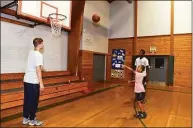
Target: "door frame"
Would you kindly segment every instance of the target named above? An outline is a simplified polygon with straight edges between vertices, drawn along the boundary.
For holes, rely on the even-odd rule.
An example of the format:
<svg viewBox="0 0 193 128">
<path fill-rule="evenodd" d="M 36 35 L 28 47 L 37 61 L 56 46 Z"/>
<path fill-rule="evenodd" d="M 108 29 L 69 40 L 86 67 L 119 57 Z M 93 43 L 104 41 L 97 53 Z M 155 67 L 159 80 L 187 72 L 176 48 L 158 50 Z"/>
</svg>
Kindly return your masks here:
<svg viewBox="0 0 193 128">
<path fill-rule="evenodd" d="M 104 72 L 105 70 L 104 75 L 104 82 L 106 80 L 107 76 L 107 67 L 106 69 L 107 65 L 107 56 L 110 54 L 108 53 L 94 52 L 94 50 L 92 54 L 93 56 L 93 60 L 94 62 L 94 54 L 100 55 L 104 55 L 105 57 L 105 68 Z M 94 68 L 94 64 L 93 62 L 92 70 L 92 80 L 94 80 L 94 69 L 93 66 Z"/>
</svg>

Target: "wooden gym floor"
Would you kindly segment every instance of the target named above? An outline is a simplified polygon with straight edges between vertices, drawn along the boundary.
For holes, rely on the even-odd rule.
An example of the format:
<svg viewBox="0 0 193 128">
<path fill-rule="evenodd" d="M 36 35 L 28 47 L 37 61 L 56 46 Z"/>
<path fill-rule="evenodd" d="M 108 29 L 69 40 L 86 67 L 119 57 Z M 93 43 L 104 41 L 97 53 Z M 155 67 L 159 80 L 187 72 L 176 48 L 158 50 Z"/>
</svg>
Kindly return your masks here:
<svg viewBox="0 0 193 128">
<path fill-rule="evenodd" d="M 191 127 L 192 117 L 191 119 L 192 110 L 191 112 L 192 104 L 192 93 L 191 88 L 177 88 L 158 86 L 148 86 L 147 92 L 147 96 L 146 109 L 148 115 L 146 119 L 139 120 L 133 116 L 134 114 L 133 101 L 134 95 L 133 90 L 133 86 L 125 84 L 90 96 L 82 98 L 78 100 L 64 104 L 45 110 L 41 111 L 37 113 L 37 118 L 45 122 L 42 127 L 90 127 L 94 126 L 97 127 L 157 127 Z M 26 127 L 21 124 L 22 118 L 18 118 L 2 123 L 2 127 Z M 111 83 L 100 83 L 102 87 L 112 85 Z"/>
</svg>

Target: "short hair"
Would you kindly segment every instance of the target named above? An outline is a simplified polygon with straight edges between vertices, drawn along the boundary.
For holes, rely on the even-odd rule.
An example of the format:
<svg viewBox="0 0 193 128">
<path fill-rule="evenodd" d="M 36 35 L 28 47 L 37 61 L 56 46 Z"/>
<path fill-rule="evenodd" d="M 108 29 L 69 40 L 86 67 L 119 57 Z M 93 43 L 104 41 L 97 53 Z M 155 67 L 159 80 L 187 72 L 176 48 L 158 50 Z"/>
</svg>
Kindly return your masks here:
<svg viewBox="0 0 193 128">
<path fill-rule="evenodd" d="M 145 50 L 143 49 L 142 49 L 139 51 L 143 53 L 143 56 L 145 54 Z"/>
<path fill-rule="evenodd" d="M 40 44 L 42 44 L 43 40 L 42 38 L 36 38 L 33 40 L 33 44 L 35 48 L 36 47 Z"/>
<path fill-rule="evenodd" d="M 144 69 L 145 71 L 145 66 L 144 65 L 140 65 L 143 73 Z"/>
</svg>

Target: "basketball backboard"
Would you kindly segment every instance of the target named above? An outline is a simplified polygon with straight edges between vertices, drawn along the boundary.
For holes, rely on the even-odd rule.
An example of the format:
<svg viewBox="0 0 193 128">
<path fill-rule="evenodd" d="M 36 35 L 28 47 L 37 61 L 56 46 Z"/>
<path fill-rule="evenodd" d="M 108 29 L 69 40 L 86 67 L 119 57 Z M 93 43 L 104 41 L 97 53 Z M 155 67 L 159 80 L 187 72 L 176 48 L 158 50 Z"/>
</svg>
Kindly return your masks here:
<svg viewBox="0 0 193 128">
<path fill-rule="evenodd" d="M 66 19 L 60 24 L 62 24 L 62 28 L 69 30 L 71 29 L 71 15 L 72 1 L 31 1 L 19 0 L 18 3 L 18 15 L 21 15 L 29 18 L 33 20 L 38 20 L 38 21 L 47 23 L 47 19 L 50 13 L 56 13 L 61 14 L 66 16 Z"/>
</svg>

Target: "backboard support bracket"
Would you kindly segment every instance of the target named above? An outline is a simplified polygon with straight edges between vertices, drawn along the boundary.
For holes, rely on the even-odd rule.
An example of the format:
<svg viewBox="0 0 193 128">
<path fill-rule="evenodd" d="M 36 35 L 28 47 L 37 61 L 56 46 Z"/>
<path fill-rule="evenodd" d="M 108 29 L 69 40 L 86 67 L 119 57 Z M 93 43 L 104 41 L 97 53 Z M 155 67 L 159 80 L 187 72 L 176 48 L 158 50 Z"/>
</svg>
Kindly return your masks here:
<svg viewBox="0 0 193 128">
<path fill-rule="evenodd" d="M 14 1 L 0 8 L 0 10 L 7 8 L 10 8 L 18 5 L 18 0 L 14 0 Z"/>
<path fill-rule="evenodd" d="M 7 8 L 8 9 L 12 7 L 16 6 L 16 11 L 15 16 L 17 19 L 21 19 L 20 18 L 17 12 L 18 8 L 18 0 L 14 0 L 14 1 L 2 7 L 0 7 L 0 10 L 6 9 Z"/>
<path fill-rule="evenodd" d="M 34 25 L 31 25 L 34 27 L 38 25 L 42 25 L 44 23 L 39 23 L 35 22 Z"/>
<path fill-rule="evenodd" d="M 17 1 L 16 8 L 16 12 L 15 16 L 17 19 L 21 19 L 20 18 L 18 14 L 18 0 L 15 1 Z"/>
</svg>

